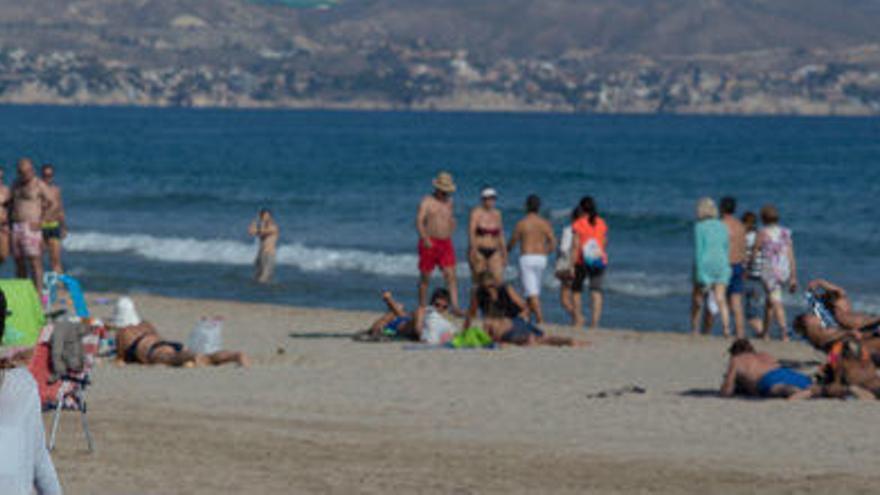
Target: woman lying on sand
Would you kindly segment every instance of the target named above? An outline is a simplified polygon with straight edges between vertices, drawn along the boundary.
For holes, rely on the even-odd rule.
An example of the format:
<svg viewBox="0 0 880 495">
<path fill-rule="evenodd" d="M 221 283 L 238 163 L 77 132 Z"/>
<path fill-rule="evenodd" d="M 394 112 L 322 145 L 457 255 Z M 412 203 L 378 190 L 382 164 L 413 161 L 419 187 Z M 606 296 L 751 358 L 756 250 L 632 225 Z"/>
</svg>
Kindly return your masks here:
<svg viewBox="0 0 880 495">
<path fill-rule="evenodd" d="M 528 307 L 524 301 L 509 284 L 499 282 L 493 273 L 485 271 L 477 276 L 478 288 L 472 292 L 470 305 L 463 328 L 468 328 L 479 311 L 483 318 L 483 329 L 496 343 L 526 346 L 540 345 L 586 347 L 590 343 L 585 341 L 578 341 L 568 337 L 548 336 L 541 330 L 528 322 Z"/>
<path fill-rule="evenodd" d="M 190 367 L 223 364 L 233 362 L 245 367 L 250 366 L 250 360 L 244 353 L 235 351 L 220 351 L 210 354 L 201 354 L 193 352 L 180 343 L 163 339 L 156 329 L 151 323 L 141 320 L 134 307 L 134 303 L 128 298 L 121 298 L 117 304 L 114 323 L 117 328 L 117 364 L 134 363 L 149 365 L 159 364 L 178 367 Z"/>
<path fill-rule="evenodd" d="M 407 313 L 403 305 L 394 299 L 390 291 L 382 292 L 382 300 L 386 305 L 388 311 L 372 324 L 369 330 L 355 337 L 361 340 L 379 340 L 388 337 L 387 331 L 401 338 L 433 344 L 443 344 L 450 340 L 455 334 L 454 327 L 446 318 L 450 305 L 450 293 L 445 288 L 438 288 L 432 294 L 429 307 L 419 307 L 415 311 Z"/>
</svg>

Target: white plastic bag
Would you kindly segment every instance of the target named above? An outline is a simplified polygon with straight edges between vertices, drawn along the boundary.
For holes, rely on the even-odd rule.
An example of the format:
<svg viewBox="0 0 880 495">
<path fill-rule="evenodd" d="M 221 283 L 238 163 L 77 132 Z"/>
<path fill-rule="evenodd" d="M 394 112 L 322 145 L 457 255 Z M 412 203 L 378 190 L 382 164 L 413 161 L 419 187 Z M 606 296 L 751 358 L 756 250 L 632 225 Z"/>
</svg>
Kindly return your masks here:
<svg viewBox="0 0 880 495">
<path fill-rule="evenodd" d="M 219 351 L 223 349 L 222 334 L 223 326 L 224 322 L 222 318 L 216 317 L 211 319 L 205 318 L 201 318 L 190 333 L 188 340 L 188 347 L 193 351 L 200 354 L 211 354 Z"/>
</svg>

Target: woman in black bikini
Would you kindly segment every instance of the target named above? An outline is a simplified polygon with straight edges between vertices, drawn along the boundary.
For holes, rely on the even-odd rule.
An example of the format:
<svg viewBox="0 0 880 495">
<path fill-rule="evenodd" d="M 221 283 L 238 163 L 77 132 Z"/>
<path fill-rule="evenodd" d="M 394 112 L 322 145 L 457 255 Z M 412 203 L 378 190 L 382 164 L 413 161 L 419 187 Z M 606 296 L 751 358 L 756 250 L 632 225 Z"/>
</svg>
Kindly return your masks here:
<svg viewBox="0 0 880 495">
<path fill-rule="evenodd" d="M 473 279 L 480 273 L 487 270 L 491 271 L 498 280 L 503 280 L 504 270 L 507 259 L 507 253 L 501 213 L 495 206 L 497 194 L 493 188 L 485 187 L 481 193 L 481 204 L 471 211 L 469 225 L 469 253 L 468 257 Z"/>
<path fill-rule="evenodd" d="M 586 347 L 590 343 L 565 337 L 547 335 L 540 329 L 529 323 L 528 308 L 526 303 L 509 284 L 499 282 L 490 271 L 479 273 L 475 279 L 477 286 L 472 292 L 470 305 L 463 328 L 468 328 L 479 312 L 483 317 L 482 326 L 483 330 L 490 335 L 495 342 L 523 346 L 531 346 L 540 345 Z"/>
</svg>

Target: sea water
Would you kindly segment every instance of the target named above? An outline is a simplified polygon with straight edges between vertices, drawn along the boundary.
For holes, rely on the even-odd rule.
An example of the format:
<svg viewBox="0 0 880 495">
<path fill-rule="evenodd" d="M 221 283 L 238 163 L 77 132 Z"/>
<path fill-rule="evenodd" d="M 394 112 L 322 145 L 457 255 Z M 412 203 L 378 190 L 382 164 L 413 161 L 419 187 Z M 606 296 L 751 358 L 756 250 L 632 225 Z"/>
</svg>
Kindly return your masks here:
<svg viewBox="0 0 880 495">
<path fill-rule="evenodd" d="M 692 228 L 697 200 L 702 196 L 736 195 L 742 210 L 756 211 L 767 202 L 778 205 L 784 225 L 793 229 L 801 282 L 820 275 L 848 287 L 860 309 L 880 311 L 880 229 L 877 208 L 880 197 L 880 118 L 767 118 L 498 114 L 19 107 L 0 107 L 0 152 L 9 182 L 18 156 L 55 164 L 66 204 L 70 234 L 66 240 L 65 266 L 88 290 L 230 299 L 333 308 L 381 309 L 380 289 L 389 288 L 408 305 L 414 304 L 417 278 L 414 220 L 418 201 L 431 190 L 431 179 L 440 169 L 452 172 L 458 185 L 454 208 L 459 225 L 455 238 L 463 300 L 470 282 L 465 257 L 467 216 L 484 184 L 497 188 L 507 234 L 522 214 L 525 197 L 533 192 L 543 199 L 543 211 L 559 232 L 580 196 L 593 195 L 608 225 L 610 266 L 606 278 L 605 325 L 650 330 L 686 330 L 693 252 Z M 282 231 L 275 284 L 263 286 L 251 282 L 255 246 L 246 229 L 260 207 L 272 208 Z M 549 320 L 564 322 L 554 279 L 547 271 L 543 301 Z M 11 276 L 11 262 L 4 263 L 0 275 Z M 516 254 L 507 273 L 515 279 Z M 797 307 L 803 299 L 792 296 L 789 303 Z"/>
</svg>

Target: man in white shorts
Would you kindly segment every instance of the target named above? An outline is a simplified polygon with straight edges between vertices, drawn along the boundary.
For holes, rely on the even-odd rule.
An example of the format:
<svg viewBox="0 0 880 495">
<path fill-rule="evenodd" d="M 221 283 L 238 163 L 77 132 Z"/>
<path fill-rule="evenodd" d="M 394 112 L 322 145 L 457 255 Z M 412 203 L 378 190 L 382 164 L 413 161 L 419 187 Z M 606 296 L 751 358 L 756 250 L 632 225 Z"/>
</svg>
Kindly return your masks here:
<svg viewBox="0 0 880 495">
<path fill-rule="evenodd" d="M 539 212 L 541 204 L 540 198 L 533 194 L 526 199 L 526 216 L 517 223 L 508 245 L 509 253 L 513 250 L 516 245 L 520 244 L 519 270 L 524 293 L 526 297 L 530 312 L 534 315 L 537 323 L 542 323 L 543 319 L 540 302 L 541 285 L 544 271 L 547 265 L 547 256 L 555 249 L 556 241 L 552 226 L 549 221 L 540 216 Z"/>
</svg>

